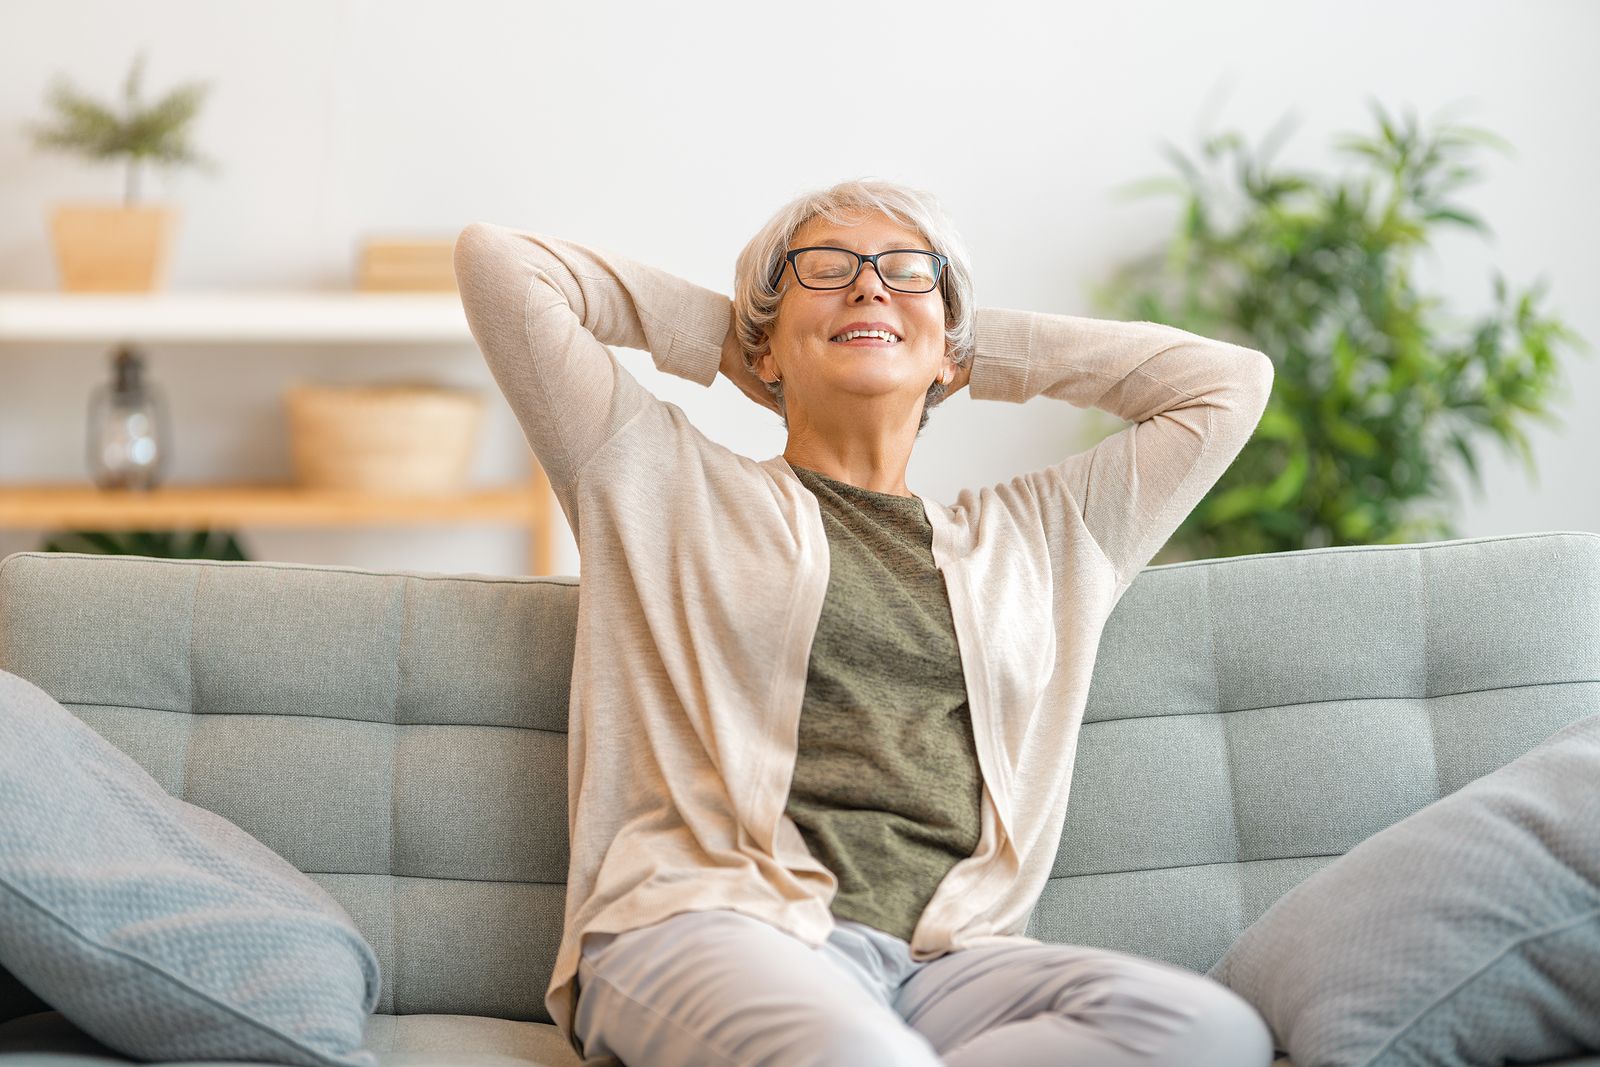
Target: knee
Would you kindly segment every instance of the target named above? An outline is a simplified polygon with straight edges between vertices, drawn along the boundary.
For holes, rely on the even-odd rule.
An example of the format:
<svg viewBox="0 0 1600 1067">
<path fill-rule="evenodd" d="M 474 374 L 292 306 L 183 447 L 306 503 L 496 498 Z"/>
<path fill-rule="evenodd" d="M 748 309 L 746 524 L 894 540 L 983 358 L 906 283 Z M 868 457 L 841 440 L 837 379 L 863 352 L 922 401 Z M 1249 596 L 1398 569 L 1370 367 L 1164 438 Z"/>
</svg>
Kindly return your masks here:
<svg viewBox="0 0 1600 1067">
<path fill-rule="evenodd" d="M 1152 1066 L 1181 1065 L 1185 1067 L 1270 1067 L 1274 1047 L 1269 1027 L 1255 1007 L 1226 986 L 1207 976 L 1186 972 L 1175 983 L 1168 968 L 1166 980 L 1152 984 L 1148 971 L 1136 970 L 1109 975 L 1096 985 L 1093 994 L 1072 1004 L 1070 1013 L 1086 1018 L 1105 1016 L 1098 1024 L 1108 1039 L 1148 1057 Z"/>
<path fill-rule="evenodd" d="M 1183 1062 L 1194 1067 L 1269 1067 L 1273 1060 L 1274 1044 L 1270 1029 L 1258 1010 L 1248 1001 L 1227 987 L 1209 978 L 1204 978 L 1193 1001 L 1196 1016 L 1188 1032 L 1177 1044 L 1184 1051 Z"/>
<path fill-rule="evenodd" d="M 914 1030 L 895 1019 L 835 1020 L 815 1034 L 799 1036 L 805 1052 L 797 1061 L 813 1067 L 938 1067 L 942 1062 L 927 1039 Z"/>
</svg>

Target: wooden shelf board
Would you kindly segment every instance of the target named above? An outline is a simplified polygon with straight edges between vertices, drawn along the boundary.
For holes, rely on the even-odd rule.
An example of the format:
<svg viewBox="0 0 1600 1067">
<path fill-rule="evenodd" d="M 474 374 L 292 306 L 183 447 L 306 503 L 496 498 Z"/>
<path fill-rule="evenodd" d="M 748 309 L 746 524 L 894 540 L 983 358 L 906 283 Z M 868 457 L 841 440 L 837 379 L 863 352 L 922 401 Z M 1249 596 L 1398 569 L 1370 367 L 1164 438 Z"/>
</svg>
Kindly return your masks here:
<svg viewBox="0 0 1600 1067">
<path fill-rule="evenodd" d="M 25 484 L 0 485 L 0 528 L 71 527 L 105 529 L 130 529 L 199 526 L 335 526 L 339 525 L 446 524 L 473 522 L 532 523 L 544 517 L 544 503 L 536 487 L 520 484 L 472 489 L 444 496 L 374 494 L 332 490 L 318 490 L 280 484 L 167 486 L 150 491 L 103 490 L 91 485 Z"/>
<path fill-rule="evenodd" d="M 0 342 L 144 343 L 165 342 L 253 343 L 262 342 L 433 343 L 473 343 L 460 298 L 455 292 L 275 291 L 211 290 L 126 294 L 11 290 L 0 292 Z"/>
</svg>

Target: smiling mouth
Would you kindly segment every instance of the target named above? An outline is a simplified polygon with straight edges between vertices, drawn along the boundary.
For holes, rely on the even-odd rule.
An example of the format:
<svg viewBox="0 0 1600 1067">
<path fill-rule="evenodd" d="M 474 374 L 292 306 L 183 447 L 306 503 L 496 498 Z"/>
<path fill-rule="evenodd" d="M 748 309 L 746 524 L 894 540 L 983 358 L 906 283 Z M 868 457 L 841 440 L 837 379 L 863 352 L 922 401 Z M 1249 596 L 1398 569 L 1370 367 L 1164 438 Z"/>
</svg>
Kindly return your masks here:
<svg viewBox="0 0 1600 1067">
<path fill-rule="evenodd" d="M 829 339 L 829 343 L 848 345 L 874 345 L 887 346 L 901 343 L 901 338 L 890 331 L 874 331 L 870 333 L 856 333 L 856 336 L 846 339 L 846 334 L 836 335 Z M 856 331 L 847 331 L 853 333 Z"/>
</svg>

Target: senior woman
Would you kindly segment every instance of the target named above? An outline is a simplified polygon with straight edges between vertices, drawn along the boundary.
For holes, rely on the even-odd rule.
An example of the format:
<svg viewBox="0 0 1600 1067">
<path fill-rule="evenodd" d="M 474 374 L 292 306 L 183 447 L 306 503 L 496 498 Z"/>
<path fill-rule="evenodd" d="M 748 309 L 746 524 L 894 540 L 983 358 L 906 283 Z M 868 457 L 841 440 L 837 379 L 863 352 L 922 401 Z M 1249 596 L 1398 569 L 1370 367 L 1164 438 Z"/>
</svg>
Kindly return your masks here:
<svg viewBox="0 0 1600 1067">
<path fill-rule="evenodd" d="M 1101 627 L 1124 590 L 1241 450 L 1263 411 L 1274 373 L 1266 355 L 1163 325 L 974 306 L 968 259 L 958 235 L 931 195 L 889 182 L 850 181 L 796 198 L 738 256 L 733 299 L 615 253 L 503 226 L 474 222 L 458 237 L 454 264 L 471 329 L 572 526 L 583 561 L 568 724 L 570 861 L 563 932 L 545 1004 L 578 1055 L 646 1065 L 1267 1065 L 1271 1036 L 1254 1008 L 1210 977 L 1117 951 L 1041 942 L 1022 934 L 1060 842 L 1078 732 Z M 964 387 L 977 399 L 1019 403 L 1039 395 L 1109 411 L 1133 423 L 1085 452 L 940 504 L 906 486 L 910 451 L 933 406 Z M 786 421 L 785 451 L 759 462 L 712 442 L 623 368 L 608 345 L 649 351 L 658 369 L 710 386 L 719 371 Z"/>
</svg>

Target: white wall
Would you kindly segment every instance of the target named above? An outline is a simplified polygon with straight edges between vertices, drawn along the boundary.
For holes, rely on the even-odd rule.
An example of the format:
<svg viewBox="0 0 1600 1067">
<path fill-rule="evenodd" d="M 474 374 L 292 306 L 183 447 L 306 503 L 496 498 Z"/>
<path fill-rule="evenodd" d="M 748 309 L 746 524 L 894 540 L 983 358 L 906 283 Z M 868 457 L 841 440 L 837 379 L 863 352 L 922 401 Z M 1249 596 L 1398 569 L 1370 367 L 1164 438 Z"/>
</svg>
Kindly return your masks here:
<svg viewBox="0 0 1600 1067">
<path fill-rule="evenodd" d="M 851 176 L 874 175 L 921 185 L 941 196 L 971 245 L 980 304 L 1088 315 L 1088 287 L 1118 261 L 1173 233 L 1176 199 L 1113 200 L 1112 189 L 1137 177 L 1171 173 L 1157 147 L 1164 138 L 1193 153 L 1200 131 L 1237 128 L 1255 143 L 1291 109 L 1301 124 L 1278 158 L 1288 165 L 1329 168 L 1336 131 L 1371 132 L 1367 97 L 1427 116 L 1444 107 L 1511 140 L 1516 156 L 1485 155 L 1486 180 L 1458 197 L 1496 228 L 1494 243 L 1453 235 L 1419 265 L 1418 282 L 1465 316 L 1486 308 L 1493 264 L 1520 286 L 1547 275 L 1550 306 L 1600 346 L 1600 205 L 1597 199 L 1600 5 L 1571 2 L 1285 3 L 1227 0 L 1209 4 L 840 3 L 426 3 L 419 0 L 226 0 L 0 0 L 0 289 L 55 286 L 45 215 L 58 198 L 118 198 L 122 173 L 33 150 L 20 124 L 44 118 L 43 93 L 57 71 L 103 97 L 117 93 L 136 49 L 149 46 L 148 93 L 200 78 L 216 85 L 195 129 L 197 149 L 220 160 L 225 172 L 147 176 L 146 194 L 181 207 L 173 288 L 347 286 L 359 234 L 394 231 L 452 235 L 479 218 L 548 233 L 640 258 L 729 293 L 735 254 L 778 205 L 802 191 Z M 417 372 L 494 389 L 476 350 L 167 346 L 152 349 L 153 372 L 171 391 L 181 433 L 174 482 L 289 477 L 279 394 L 293 377 L 357 380 Z M 1600 357 L 1570 362 L 1563 428 L 1533 430 L 1542 483 L 1531 485 L 1516 462 L 1491 452 L 1485 499 L 1465 498 L 1463 536 L 1547 529 L 1600 530 Z M 909 483 L 939 498 L 1057 460 L 1106 427 L 1054 400 L 1007 406 L 959 395 L 933 416 L 912 460 Z M 0 345 L 0 480 L 83 480 L 84 401 L 106 364 L 98 348 Z M 245 531 L 255 558 L 520 574 L 525 550 L 517 533 L 491 528 L 328 532 Z M 783 450 L 782 426 L 721 379 L 710 389 L 657 373 L 644 353 L 621 351 L 623 364 L 717 441 L 761 459 Z M 474 480 L 513 478 L 526 468 L 527 446 L 498 392 Z M 0 555 L 36 546 L 40 532 L 0 531 Z M 556 570 L 576 574 L 579 559 L 562 523 Z M 926 103 L 898 104 L 886 89 L 926 83 Z M 838 95 L 810 99 L 803 87 L 831 83 Z"/>
</svg>

